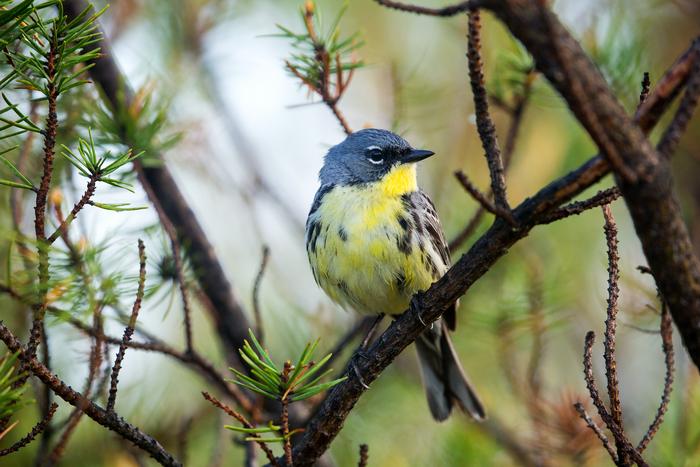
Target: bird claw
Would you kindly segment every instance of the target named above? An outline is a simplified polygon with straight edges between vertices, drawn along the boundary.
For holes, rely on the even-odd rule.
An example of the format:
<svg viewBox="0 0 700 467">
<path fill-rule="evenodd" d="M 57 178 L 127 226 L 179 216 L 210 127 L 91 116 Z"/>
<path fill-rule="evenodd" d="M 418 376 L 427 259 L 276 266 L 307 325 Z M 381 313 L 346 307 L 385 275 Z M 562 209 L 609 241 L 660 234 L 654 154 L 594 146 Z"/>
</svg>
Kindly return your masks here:
<svg viewBox="0 0 700 467">
<path fill-rule="evenodd" d="M 369 387 L 364 381 L 361 375 L 357 366 L 353 361 L 351 365 L 352 367 L 354 372 L 359 382 L 363 388 L 368 389 L 369 389 Z"/>
<path fill-rule="evenodd" d="M 365 382 L 362 376 L 356 363 L 356 359 L 363 359 L 367 362 L 369 358 L 364 350 L 358 349 L 355 353 L 351 359 L 350 365 L 358 380 L 362 387 L 369 390 L 369 386 Z"/>
</svg>

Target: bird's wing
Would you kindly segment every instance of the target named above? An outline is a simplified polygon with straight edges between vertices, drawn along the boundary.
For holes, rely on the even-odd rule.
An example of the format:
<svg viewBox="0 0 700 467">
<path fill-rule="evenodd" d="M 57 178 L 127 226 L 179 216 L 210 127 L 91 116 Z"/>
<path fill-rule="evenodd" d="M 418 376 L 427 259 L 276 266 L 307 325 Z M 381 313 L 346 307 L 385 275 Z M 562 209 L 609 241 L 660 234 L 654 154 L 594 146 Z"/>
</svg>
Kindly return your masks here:
<svg viewBox="0 0 700 467">
<path fill-rule="evenodd" d="M 418 230 L 426 233 L 433 250 L 438 254 L 442 263 L 436 268 L 439 274 L 433 279 L 437 280 L 445 273 L 450 266 L 450 257 L 448 245 L 436 210 L 434 205 L 428 196 L 421 190 L 410 193 L 410 201 L 418 215 L 413 221 L 420 222 L 420 226 L 417 226 Z M 450 330 L 454 330 L 456 325 L 456 304 L 443 314 L 445 322 Z"/>
<path fill-rule="evenodd" d="M 336 186 L 332 184 L 325 184 L 327 185 L 322 185 L 316 193 L 309 213 L 307 218 L 306 225 L 306 237 L 307 249 L 310 240 L 314 225 L 315 218 L 315 214 L 321 204 L 323 197 Z"/>
</svg>

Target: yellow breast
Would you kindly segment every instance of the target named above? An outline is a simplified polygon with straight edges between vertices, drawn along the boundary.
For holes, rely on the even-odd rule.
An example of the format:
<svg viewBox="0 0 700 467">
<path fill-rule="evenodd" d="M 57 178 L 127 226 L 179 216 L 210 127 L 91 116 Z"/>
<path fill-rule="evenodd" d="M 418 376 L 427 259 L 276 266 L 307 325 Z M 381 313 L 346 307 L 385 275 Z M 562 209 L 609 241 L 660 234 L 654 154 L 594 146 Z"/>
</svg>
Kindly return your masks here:
<svg viewBox="0 0 700 467">
<path fill-rule="evenodd" d="M 402 199 L 402 195 L 417 190 L 415 167 L 412 163 L 396 167 L 379 182 L 354 186 L 337 186 L 326 194 L 316 212 L 310 217 L 310 221 L 318 223 L 317 239 L 308 248 L 310 262 L 317 282 L 331 298 L 345 308 L 351 308 L 363 314 L 400 313 L 407 308 L 410 298 L 416 291 L 428 289 L 434 279 L 426 265 L 426 260 L 417 240 L 415 229 L 411 229 L 412 220 Z"/>
</svg>

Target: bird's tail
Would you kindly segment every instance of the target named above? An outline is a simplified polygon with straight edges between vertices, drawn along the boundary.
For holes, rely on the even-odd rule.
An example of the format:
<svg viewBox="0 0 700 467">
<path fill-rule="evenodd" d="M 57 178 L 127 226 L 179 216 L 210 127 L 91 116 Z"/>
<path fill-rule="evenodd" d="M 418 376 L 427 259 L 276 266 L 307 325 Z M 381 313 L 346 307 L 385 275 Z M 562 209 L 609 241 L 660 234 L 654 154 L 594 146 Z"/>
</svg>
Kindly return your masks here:
<svg viewBox="0 0 700 467">
<path fill-rule="evenodd" d="M 439 421 L 445 420 L 449 415 L 455 402 L 466 412 L 477 420 L 485 420 L 485 412 L 482 404 L 468 380 L 458 358 L 443 321 L 439 319 L 416 340 L 416 344 L 428 402 L 433 418 Z"/>
</svg>

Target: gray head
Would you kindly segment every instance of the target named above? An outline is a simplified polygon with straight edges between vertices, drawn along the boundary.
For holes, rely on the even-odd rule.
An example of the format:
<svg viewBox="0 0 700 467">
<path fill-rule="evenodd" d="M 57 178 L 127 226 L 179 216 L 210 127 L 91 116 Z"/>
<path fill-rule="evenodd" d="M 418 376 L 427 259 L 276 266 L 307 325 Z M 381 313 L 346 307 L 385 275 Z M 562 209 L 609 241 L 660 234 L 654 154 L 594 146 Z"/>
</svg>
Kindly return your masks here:
<svg viewBox="0 0 700 467">
<path fill-rule="evenodd" d="M 435 154 L 431 151 L 413 149 L 406 140 L 389 131 L 380 129 L 364 129 L 351 134 L 341 143 L 331 148 L 325 157 L 324 164 L 320 172 L 320 180 L 322 185 L 351 185 L 378 181 L 396 165 L 414 163 Z"/>
</svg>

